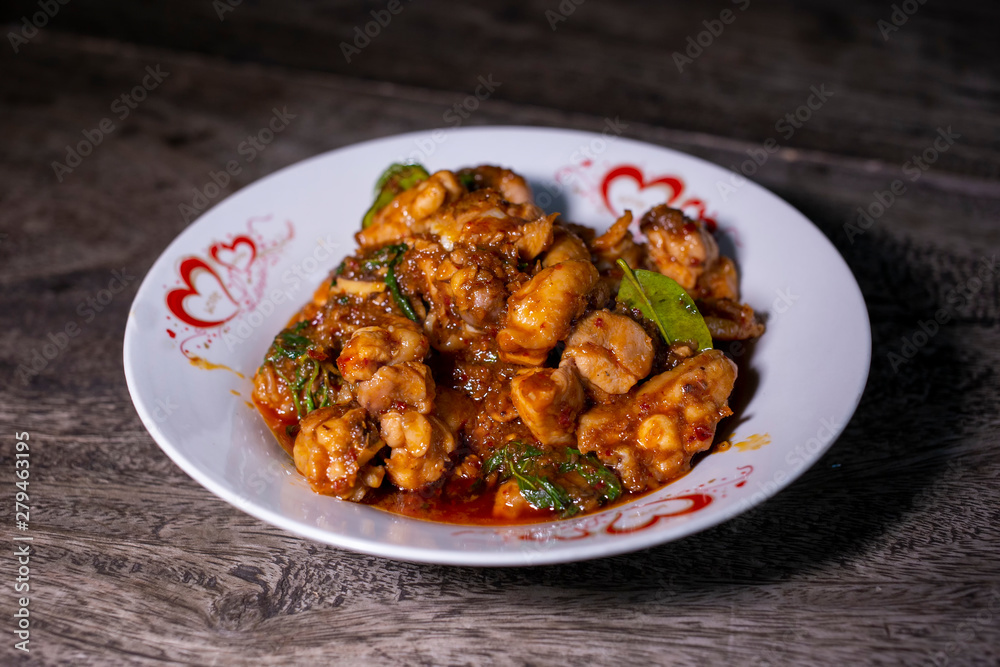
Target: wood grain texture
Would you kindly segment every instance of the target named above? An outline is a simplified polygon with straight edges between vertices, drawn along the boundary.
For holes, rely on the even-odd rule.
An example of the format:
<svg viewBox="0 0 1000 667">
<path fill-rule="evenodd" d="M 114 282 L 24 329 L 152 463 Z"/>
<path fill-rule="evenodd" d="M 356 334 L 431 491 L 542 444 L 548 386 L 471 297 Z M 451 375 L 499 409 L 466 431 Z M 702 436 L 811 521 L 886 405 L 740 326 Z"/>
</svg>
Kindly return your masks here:
<svg viewBox="0 0 1000 667">
<path fill-rule="evenodd" d="M 11 470 L 14 430 L 32 434 L 33 630 L 30 657 L 19 656 L 6 634 L 0 650 L 2 664 L 604 664 L 996 664 L 1000 659 L 1000 399 L 1000 295 L 995 274 L 963 304 L 947 298 L 1000 249 L 1000 186 L 997 175 L 995 47 L 974 39 L 985 23 L 971 8 L 950 21 L 929 2 L 895 38 L 931 40 L 908 61 L 863 74 L 851 65 L 876 46 L 850 31 L 887 9 L 873 5 L 849 19 L 817 2 L 799 15 L 753 4 L 774 21 L 772 51 L 730 53 L 723 39 L 694 64 L 727 90 L 704 108 L 685 107 L 695 92 L 642 79 L 619 81 L 634 104 L 627 115 L 607 101 L 609 89 L 580 80 L 594 60 L 568 61 L 597 47 L 628 64 L 656 55 L 653 25 L 627 21 L 597 2 L 587 2 L 554 35 L 526 20 L 549 7 L 541 4 L 475 23 L 474 12 L 413 7 L 365 56 L 371 69 L 318 68 L 285 48 L 295 36 L 306 52 L 344 31 L 345 10 L 310 4 L 287 12 L 277 24 L 274 6 L 245 3 L 226 20 L 227 39 L 210 49 L 209 28 L 195 22 L 184 44 L 172 28 L 143 23 L 141 45 L 59 32 L 57 19 L 19 54 L 0 54 L 0 95 L 5 141 L 0 158 L 0 405 L 0 470 Z M 489 49 L 460 58 L 436 42 L 400 69 L 386 66 L 403 45 L 458 29 L 464 21 L 479 25 L 477 36 L 498 52 L 512 84 L 469 119 L 470 124 L 511 123 L 598 129 L 610 113 L 630 122 L 625 135 L 684 150 L 729 167 L 759 141 L 769 119 L 819 70 L 855 83 L 859 92 L 838 112 L 774 155 L 754 178 L 804 211 L 837 246 L 855 273 L 869 306 L 874 346 L 871 377 L 859 410 L 836 445 L 794 484 L 759 508 L 715 529 L 644 552 L 584 563 L 517 570 L 454 568 L 384 561 L 301 540 L 225 505 L 185 475 L 152 443 L 131 406 L 121 367 L 121 339 L 129 304 L 142 275 L 186 223 L 178 208 L 278 106 L 298 115 L 289 128 L 234 180 L 227 193 L 317 152 L 377 136 L 441 125 L 442 114 L 466 94 Z M 929 170 L 867 234 L 849 240 L 842 226 L 895 177 L 911 151 L 956 116 L 970 121 L 970 141 Z M 171 75 L 71 174 L 58 183 L 49 164 L 109 112 L 110 103 L 158 64 Z M 112 12 L 82 1 L 65 6 L 65 27 L 119 37 L 138 20 L 130 4 Z M 82 329 L 66 350 L 25 387 L 14 375 L 43 338 L 71 321 Z M 941 307 L 953 318 L 912 360 L 895 370 L 888 357 Z M 114 269 L 136 279 L 88 322 L 79 306 L 107 285 Z M 518 40 L 560 56 L 561 84 L 554 86 L 532 56 L 510 53 Z M 769 33 L 754 23 L 755 38 L 737 32 L 733 24 L 731 48 L 761 45 Z M 678 6 L 676 23 L 702 20 L 705 7 Z M 923 68 L 941 78 L 924 92 L 908 73 Z M 11 507 L 4 505 L 0 538 L 9 544 Z M 14 492 L 10 474 L 0 476 L 3 498 Z M 232 63 L 217 54 L 280 64 Z M 13 591 L 4 586 L 4 610 L 13 605 Z"/>
<path fill-rule="evenodd" d="M 559 12 L 559 0 L 525 0 L 497 5 L 459 2 L 402 2 L 403 9 L 357 54 L 344 55 L 341 43 L 353 44 L 357 34 L 388 1 L 325 3 L 242 2 L 234 11 L 220 13 L 211 2 L 184 0 L 158 5 L 73 0 L 53 21 L 53 27 L 170 48 L 181 42 L 185 48 L 251 62 L 276 63 L 379 81 L 409 84 L 467 94 L 480 75 L 492 74 L 501 83 L 497 99 L 599 116 L 612 116 L 759 143 L 774 135 L 777 121 L 807 101 L 811 87 L 825 84 L 835 94 L 791 139 L 792 146 L 902 163 L 931 143 L 938 125 L 952 125 L 966 140 L 941 159 L 941 166 L 970 175 L 997 177 L 1000 142 L 994 122 L 1000 105 L 1000 46 L 993 37 L 1000 7 L 973 0 L 924 4 L 885 40 L 877 22 L 891 19 L 891 3 L 874 0 L 847 4 L 824 0 L 791 3 L 773 0 L 651 3 L 638 0 L 581 3 L 565 20 L 552 22 L 546 12 Z M 678 70 L 673 54 L 683 51 L 726 8 L 735 16 L 693 61 Z M 14 3 L 7 15 L 17 19 L 35 6 L 33 2 Z"/>
</svg>

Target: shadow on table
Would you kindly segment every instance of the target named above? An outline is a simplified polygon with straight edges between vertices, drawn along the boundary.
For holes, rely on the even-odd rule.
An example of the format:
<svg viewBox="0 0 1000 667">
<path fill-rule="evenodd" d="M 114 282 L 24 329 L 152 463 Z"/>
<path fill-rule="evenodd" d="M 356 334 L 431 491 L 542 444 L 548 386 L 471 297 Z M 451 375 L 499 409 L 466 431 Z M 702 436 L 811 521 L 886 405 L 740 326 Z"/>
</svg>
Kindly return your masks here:
<svg viewBox="0 0 1000 667">
<path fill-rule="evenodd" d="M 564 589 L 601 595 L 603 608 L 615 603 L 664 603 L 700 593 L 785 579 L 834 562 L 862 569 L 871 545 L 908 511 L 929 498 L 947 462 L 946 443 L 962 432 L 970 413 L 969 392 L 988 389 L 985 379 L 976 375 L 954 329 L 943 325 L 910 360 L 903 349 L 903 337 L 911 341 L 921 322 L 943 307 L 945 287 L 975 265 L 942 252 L 895 241 L 873 231 L 848 244 L 841 236 L 841 251 L 857 278 L 867 302 L 873 330 L 873 353 L 870 377 L 859 408 L 839 441 L 800 479 L 761 506 L 725 524 L 682 540 L 633 554 L 580 563 L 521 570 L 491 570 L 499 583 Z"/>
</svg>

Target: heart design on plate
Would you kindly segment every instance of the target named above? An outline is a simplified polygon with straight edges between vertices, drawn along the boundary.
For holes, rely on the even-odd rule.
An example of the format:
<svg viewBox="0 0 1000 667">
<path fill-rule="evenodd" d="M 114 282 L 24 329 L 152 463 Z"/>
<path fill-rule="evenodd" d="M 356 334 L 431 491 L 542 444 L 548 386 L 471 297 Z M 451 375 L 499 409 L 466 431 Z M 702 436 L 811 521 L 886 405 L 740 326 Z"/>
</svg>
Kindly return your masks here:
<svg viewBox="0 0 1000 667">
<path fill-rule="evenodd" d="M 637 532 L 651 527 L 657 524 L 660 520 L 690 514 L 701 510 L 713 502 L 713 496 L 702 493 L 671 497 L 663 501 L 688 501 L 688 505 L 675 509 L 656 513 L 646 519 L 645 523 L 632 526 L 617 525 L 619 520 L 624 516 L 622 512 L 605 527 L 605 533 L 610 534 L 624 534 Z"/>
<path fill-rule="evenodd" d="M 213 244 L 209 251 L 212 258 L 221 265 L 239 270 L 246 270 L 257 256 L 257 245 L 250 237 L 241 235 L 236 237 L 228 244 L 220 242 Z"/>
<path fill-rule="evenodd" d="M 617 216 L 621 215 L 625 209 L 630 209 L 638 215 L 659 204 L 673 204 L 681 195 L 685 187 L 681 179 L 674 176 L 660 176 L 647 180 L 640 169 L 632 165 L 621 165 L 610 170 L 605 176 L 601 186 L 601 192 L 605 205 L 610 212 Z"/>
<path fill-rule="evenodd" d="M 707 214 L 707 204 L 698 198 L 690 198 L 676 207 L 684 211 L 685 215 L 694 219 L 703 221 L 711 232 L 715 232 L 718 225 L 716 220 Z"/>
<path fill-rule="evenodd" d="M 198 328 L 208 328 L 220 325 L 234 317 L 239 311 L 239 306 L 232 298 L 216 272 L 204 261 L 196 257 L 189 257 L 181 262 L 178 270 L 181 279 L 186 286 L 171 290 L 166 296 L 167 307 L 179 320 Z"/>
</svg>

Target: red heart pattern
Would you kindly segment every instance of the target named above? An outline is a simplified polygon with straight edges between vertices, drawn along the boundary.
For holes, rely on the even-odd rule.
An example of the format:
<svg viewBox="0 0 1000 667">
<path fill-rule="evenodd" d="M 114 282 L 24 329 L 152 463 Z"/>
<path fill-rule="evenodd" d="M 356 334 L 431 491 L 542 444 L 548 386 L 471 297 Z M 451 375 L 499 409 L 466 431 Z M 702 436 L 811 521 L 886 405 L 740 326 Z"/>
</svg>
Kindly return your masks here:
<svg viewBox="0 0 1000 667">
<path fill-rule="evenodd" d="M 218 326 L 235 317 L 239 310 L 239 306 L 232 297 L 213 268 L 200 258 L 190 256 L 181 262 L 178 269 L 179 275 L 185 286 L 171 290 L 166 296 L 166 304 L 171 313 L 181 321 L 196 328 L 208 328 Z"/>
<path fill-rule="evenodd" d="M 632 526 L 617 524 L 622 517 L 621 513 L 605 527 L 605 532 L 610 535 L 617 535 L 638 532 L 654 526 L 662 519 L 686 515 L 699 511 L 713 502 L 713 496 L 702 493 L 672 497 L 668 500 L 675 501 L 687 501 L 691 503 L 679 509 L 654 514 L 641 524 Z"/>
<path fill-rule="evenodd" d="M 684 184 L 681 179 L 673 176 L 658 176 L 647 181 L 639 168 L 632 165 L 621 165 L 610 170 L 605 176 L 601 185 L 601 195 L 608 210 L 618 217 L 628 208 L 640 214 L 654 205 L 662 203 L 673 204 L 680 196 L 684 189 Z"/>
<path fill-rule="evenodd" d="M 219 242 L 212 245 L 209 252 L 212 258 L 220 265 L 239 270 L 246 270 L 257 256 L 257 247 L 255 243 L 250 237 L 242 235 L 235 237 L 230 244 Z"/>
<path fill-rule="evenodd" d="M 598 513 L 577 521 L 560 523 L 553 526 L 525 527 L 525 531 L 511 538 L 521 541 L 532 542 L 583 540 L 602 534 L 613 536 L 633 534 L 651 528 L 661 522 L 702 511 L 716 501 L 728 497 L 728 487 L 741 488 L 745 486 L 754 469 L 749 464 L 736 467 L 737 474 L 730 478 L 714 479 L 693 489 L 689 489 L 677 495 L 641 503 L 631 508 Z M 477 530 L 465 528 L 452 532 L 453 536 L 477 535 Z"/>
</svg>

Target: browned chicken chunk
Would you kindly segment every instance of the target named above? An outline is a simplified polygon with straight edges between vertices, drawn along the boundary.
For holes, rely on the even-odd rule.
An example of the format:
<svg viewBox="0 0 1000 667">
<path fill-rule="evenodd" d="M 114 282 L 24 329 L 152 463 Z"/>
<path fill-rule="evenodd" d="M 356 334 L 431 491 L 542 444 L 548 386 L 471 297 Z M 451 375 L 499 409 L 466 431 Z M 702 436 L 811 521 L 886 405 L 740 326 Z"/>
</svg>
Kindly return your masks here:
<svg viewBox="0 0 1000 667">
<path fill-rule="evenodd" d="M 668 279 L 643 273 L 633 294 L 619 292 L 624 270 L 618 260 L 668 276 L 689 292 L 715 341 L 752 338 L 764 333 L 762 319 L 740 299 L 737 263 L 722 255 L 707 225 L 663 204 L 642 215 L 639 236 L 629 210 L 602 233 L 540 210 L 525 179 L 508 169 L 491 165 L 431 173 L 418 165 L 393 165 L 379 182 L 375 203 L 364 217 L 356 254 L 345 258 L 275 338 L 253 380 L 253 402 L 315 492 L 425 519 L 466 523 L 522 522 L 580 515 L 627 499 L 686 474 L 695 455 L 710 448 L 719 421 L 731 413 L 727 403 L 737 377 L 736 365 L 712 345 L 702 331 L 694 341 L 679 322 L 697 316 L 687 301 L 643 296 L 644 289 L 683 296 Z"/>
<path fill-rule="evenodd" d="M 731 414 L 727 402 L 735 382 L 737 371 L 735 364 L 719 350 L 708 350 L 684 361 L 672 370 L 658 375 L 630 394 L 625 405 L 599 406 L 581 416 L 578 437 L 579 449 L 583 452 L 593 452 L 605 463 L 617 471 L 625 485 L 632 491 L 640 491 L 678 476 L 686 471 L 693 456 L 711 446 L 718 421 Z"/>
<path fill-rule="evenodd" d="M 649 257 L 657 270 L 673 279 L 689 292 L 693 290 L 699 278 L 706 269 L 715 262 L 719 255 L 718 245 L 705 224 L 686 217 L 680 210 L 661 205 L 653 208 L 645 214 L 640 223 L 641 230 L 647 236 Z"/>
<path fill-rule="evenodd" d="M 401 488 L 410 490 L 420 489 L 439 480 L 449 466 L 448 456 L 456 447 L 454 436 L 440 420 L 433 416 L 425 416 L 413 410 L 404 413 L 390 412 L 381 417 L 381 433 L 384 440 L 392 449 L 392 455 L 386 462 L 386 470 L 392 482 Z"/>
<path fill-rule="evenodd" d="M 596 387 L 609 394 L 623 394 L 648 375 L 652 367 L 653 357 L 652 341 L 640 324 L 628 317 L 603 310 L 592 312 L 580 321 L 567 339 L 562 359 L 564 363 L 572 363 L 587 387 Z"/>
<path fill-rule="evenodd" d="M 316 410 L 302 420 L 294 445 L 293 454 L 296 467 L 316 491 L 355 501 L 361 500 L 369 490 L 380 486 L 385 468 L 371 464 L 373 458 L 384 445 L 364 409 L 334 406 Z"/>
<path fill-rule="evenodd" d="M 574 443 L 577 417 L 584 405 L 584 394 L 576 374 L 569 368 L 564 367 L 556 369 L 542 368 L 523 371 L 511 381 L 511 398 L 518 414 L 538 441 L 547 445 L 560 444 L 564 445 Z"/>
<path fill-rule="evenodd" d="M 508 299 L 507 325 L 496 335 L 501 352 L 501 357 L 507 361 L 528 365 L 539 365 L 544 361 L 550 351 L 567 333 L 573 320 L 582 313 L 587 304 L 586 296 L 595 285 L 599 277 L 598 271 L 591 262 L 584 260 L 569 260 L 544 269 Z"/>
</svg>

